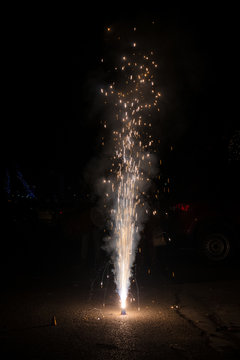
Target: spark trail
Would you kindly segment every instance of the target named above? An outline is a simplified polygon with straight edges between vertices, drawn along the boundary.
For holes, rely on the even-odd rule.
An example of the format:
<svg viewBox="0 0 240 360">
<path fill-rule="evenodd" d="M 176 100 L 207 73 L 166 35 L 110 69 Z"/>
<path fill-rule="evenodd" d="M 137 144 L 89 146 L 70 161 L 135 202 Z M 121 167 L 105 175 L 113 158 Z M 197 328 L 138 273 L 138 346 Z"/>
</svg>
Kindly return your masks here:
<svg viewBox="0 0 240 360">
<path fill-rule="evenodd" d="M 155 89 L 155 77 L 157 66 L 152 50 L 146 55 L 137 50 L 137 45 L 134 41 L 130 47 L 128 56 L 122 56 L 119 64 L 114 68 L 116 80 L 111 83 L 107 89 L 101 89 L 101 93 L 106 97 L 106 103 L 113 107 L 115 129 L 112 132 L 114 143 L 112 158 L 111 180 L 104 179 L 104 183 L 111 183 L 112 198 L 114 199 L 111 211 L 112 218 L 111 229 L 111 244 L 114 267 L 115 280 L 121 303 L 121 308 L 125 310 L 132 270 L 144 214 L 148 213 L 145 195 L 152 174 L 153 162 L 152 148 L 154 141 L 151 131 L 152 112 L 159 111 L 158 104 L 161 94 Z M 109 198 L 109 192 L 105 196 Z"/>
</svg>

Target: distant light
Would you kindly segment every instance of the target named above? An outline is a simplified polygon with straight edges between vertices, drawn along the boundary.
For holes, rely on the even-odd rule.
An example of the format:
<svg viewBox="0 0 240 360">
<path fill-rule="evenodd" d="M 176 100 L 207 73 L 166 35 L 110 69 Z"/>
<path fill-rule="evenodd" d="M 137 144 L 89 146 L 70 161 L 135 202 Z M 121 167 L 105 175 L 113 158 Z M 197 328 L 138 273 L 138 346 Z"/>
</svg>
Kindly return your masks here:
<svg viewBox="0 0 240 360">
<path fill-rule="evenodd" d="M 190 209 L 190 205 L 188 204 L 179 203 L 175 205 L 175 209 L 177 209 L 184 212 L 188 212 Z"/>
</svg>

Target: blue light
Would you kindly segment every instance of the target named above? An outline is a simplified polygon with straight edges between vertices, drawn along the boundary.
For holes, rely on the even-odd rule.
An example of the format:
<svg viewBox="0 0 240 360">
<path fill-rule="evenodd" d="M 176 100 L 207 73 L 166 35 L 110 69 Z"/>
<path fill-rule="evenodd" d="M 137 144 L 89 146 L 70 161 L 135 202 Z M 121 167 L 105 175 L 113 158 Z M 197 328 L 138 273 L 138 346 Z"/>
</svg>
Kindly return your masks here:
<svg viewBox="0 0 240 360">
<path fill-rule="evenodd" d="M 28 184 L 27 183 L 23 177 L 22 173 L 18 170 L 17 171 L 17 176 L 23 185 L 25 190 L 27 193 L 27 197 L 32 199 L 36 199 L 36 196 L 35 195 Z"/>
</svg>

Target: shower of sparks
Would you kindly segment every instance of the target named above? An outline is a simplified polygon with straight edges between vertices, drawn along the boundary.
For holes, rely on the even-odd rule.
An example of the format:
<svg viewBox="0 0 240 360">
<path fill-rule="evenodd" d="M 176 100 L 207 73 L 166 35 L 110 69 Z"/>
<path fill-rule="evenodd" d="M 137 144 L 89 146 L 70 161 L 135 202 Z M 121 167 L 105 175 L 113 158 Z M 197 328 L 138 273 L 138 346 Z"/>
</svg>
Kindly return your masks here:
<svg viewBox="0 0 240 360">
<path fill-rule="evenodd" d="M 111 225 L 112 235 L 110 241 L 112 241 L 113 256 L 115 280 L 121 303 L 121 308 L 125 310 L 132 269 L 135 258 L 143 214 L 148 212 L 145 196 L 145 192 L 150 182 L 153 158 L 151 149 L 155 141 L 151 133 L 153 111 L 159 111 L 159 100 L 161 93 L 156 89 L 155 80 L 158 65 L 155 59 L 153 50 L 143 54 L 137 50 L 139 44 L 132 42 L 128 55 L 123 55 L 115 68 L 116 78 L 107 88 L 100 90 L 105 99 L 105 103 L 114 108 L 112 123 L 116 125 L 112 132 L 114 143 L 112 158 L 111 180 L 104 179 L 103 182 L 111 185 L 110 190 L 105 194 L 107 198 L 114 198 L 111 214 L 112 221 Z M 107 127 L 106 120 L 102 126 Z"/>
</svg>

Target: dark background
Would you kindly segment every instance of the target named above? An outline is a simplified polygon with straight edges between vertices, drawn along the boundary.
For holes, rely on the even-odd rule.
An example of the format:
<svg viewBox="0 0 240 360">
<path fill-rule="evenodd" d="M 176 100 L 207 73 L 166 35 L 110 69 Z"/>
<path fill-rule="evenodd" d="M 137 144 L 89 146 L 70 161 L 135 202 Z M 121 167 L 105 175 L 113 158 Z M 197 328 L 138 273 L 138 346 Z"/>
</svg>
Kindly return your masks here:
<svg viewBox="0 0 240 360">
<path fill-rule="evenodd" d="M 154 6 L 150 12 L 141 6 L 133 11 L 116 5 L 112 8 L 86 7 L 78 10 L 74 18 L 57 9 L 16 9 L 7 13 L 2 45 L 4 65 L 2 69 L 3 77 L 3 106 L 1 139 L 1 193 L 6 201 L 14 201 L 14 210 L 6 210 L 3 201 L 4 219 L 7 231 L 12 227 L 12 218 L 21 225 L 9 235 L 8 247 L 15 247 L 16 255 L 20 246 L 23 256 L 29 257 L 21 243 L 27 239 L 26 250 L 40 252 L 39 259 L 51 243 L 50 257 L 62 243 L 77 255 L 79 250 L 78 235 L 86 222 L 84 216 L 73 215 L 74 221 L 78 225 L 73 243 L 68 232 L 64 233 L 61 227 L 51 231 L 47 228 L 42 233 L 37 226 L 32 234 L 28 225 L 21 215 L 33 205 L 19 203 L 20 198 L 26 199 L 26 192 L 16 175 L 18 169 L 37 197 L 37 213 L 40 208 L 49 208 L 58 215 L 62 215 L 62 208 L 67 204 L 76 208 L 78 213 L 89 211 L 85 201 L 94 198 L 94 187 L 97 176 L 91 176 L 100 165 L 91 160 L 101 158 L 101 148 L 99 139 L 101 132 L 100 120 L 104 115 L 97 94 L 107 78 L 108 66 L 120 50 L 115 44 L 115 34 L 123 37 L 123 49 L 128 40 L 128 33 L 136 25 L 138 41 L 142 47 L 152 43 L 158 54 L 160 67 L 159 81 L 163 94 L 159 122 L 154 125 L 161 138 L 161 146 L 157 152 L 157 158 L 162 159 L 164 165 L 160 170 L 163 180 L 171 178 L 171 193 L 175 197 L 186 197 L 186 193 L 206 194 L 218 188 L 221 194 L 230 188 L 234 197 L 239 195 L 237 177 L 239 162 L 231 158 L 229 151 L 229 141 L 239 128 L 239 121 L 237 113 L 238 82 L 237 33 L 236 9 L 228 7 L 211 7 L 202 5 L 171 7 Z M 10 178 L 11 194 L 6 193 L 7 170 Z M 67 217 L 68 229 L 72 229 L 71 216 Z M 109 25 L 112 30 L 110 38 L 105 30 Z M 165 184 L 157 183 L 162 191 Z M 101 57 L 108 60 L 101 63 Z M 175 150 L 170 153 L 170 145 Z"/>
<path fill-rule="evenodd" d="M 163 205 L 172 201 L 181 206 L 196 197 L 202 199 L 202 217 L 209 216 L 209 200 L 212 195 L 217 196 L 217 215 L 226 215 L 239 226 L 239 126 L 238 103 L 239 66 L 238 9 L 226 3 L 213 5 L 201 2 L 186 6 L 182 2 L 176 7 L 161 3 L 139 2 L 133 5 L 115 2 L 110 5 L 80 2 L 77 8 L 68 9 L 65 3 L 52 6 L 41 3 L 22 5 L 10 4 L 8 9 L 2 7 L 1 58 L 2 89 L 0 186 L 1 200 L 0 255 L 1 307 L 0 351 L 9 357 L 9 352 L 29 358 L 130 358 L 180 358 L 239 359 L 239 253 L 231 242 L 229 262 L 209 262 L 188 249 L 176 249 L 171 245 L 181 239 L 177 236 L 165 247 L 153 245 L 153 234 L 163 235 L 158 216 L 147 219 L 140 242 L 133 273 L 134 281 L 128 295 L 137 299 L 129 307 L 129 319 L 119 319 L 118 299 L 108 254 L 101 247 L 106 236 L 106 217 L 96 207 L 96 182 L 105 165 L 100 139 L 102 132 L 100 122 L 105 116 L 105 111 L 97 95 L 111 75 L 108 71 L 117 55 L 122 53 L 131 37 L 133 26 L 137 27 L 136 40 L 142 48 L 152 46 L 158 55 L 159 71 L 158 78 L 162 94 L 159 117 L 153 121 L 154 134 L 162 140 L 155 156 L 164 164 L 157 169 L 162 179 L 153 179 L 154 192 L 159 189 L 159 197 L 151 210 L 159 208 L 164 218 L 169 218 Z M 189 214 L 183 207 L 183 212 L 175 206 L 175 214 L 180 216 L 180 225 L 184 226 Z M 120 49 L 114 40 L 119 33 L 123 41 Z M 234 148 L 228 147 L 235 133 Z M 140 296 L 141 311 L 135 311 Z M 170 226 L 171 233 L 177 233 L 177 228 Z M 219 351 L 213 351 L 215 340 Z M 199 245 L 194 237 L 191 245 Z M 105 32 L 108 25 L 112 29 L 110 33 Z M 225 195 L 229 202 L 221 202 Z M 208 234 L 203 232 L 203 243 Z M 239 246 L 239 231 L 236 239 Z"/>
<path fill-rule="evenodd" d="M 237 93 L 237 43 L 235 9 L 203 6 L 171 8 L 164 9 L 159 6 L 151 12 L 140 9 L 135 12 L 115 9 L 109 15 L 103 8 L 100 13 L 97 8 L 94 13 L 87 9 L 80 11 L 79 19 L 66 19 L 52 14 L 48 17 L 36 12 L 31 16 L 12 18 L 5 30 L 6 49 L 3 56 L 6 61 L 4 72 L 7 79 L 4 90 L 7 105 L 4 117 L 2 134 L 4 146 L 2 152 L 5 166 L 18 166 L 31 178 L 36 174 L 35 183 L 51 168 L 67 175 L 81 174 L 89 159 L 99 150 L 96 141 L 99 130 L 99 114 L 92 111 L 98 79 L 102 78 L 101 57 L 106 55 L 111 45 L 105 42 L 106 26 L 116 26 L 122 31 L 139 24 L 143 33 L 148 33 L 153 18 L 156 23 L 154 44 L 159 43 L 163 74 L 161 78 L 166 94 L 167 105 L 163 104 L 165 110 L 161 124 L 162 137 L 177 147 L 178 157 L 184 158 L 180 165 L 185 169 L 189 166 L 185 160 L 195 163 L 199 162 L 200 168 L 209 157 L 217 164 L 226 154 L 226 149 L 229 139 L 238 128 L 236 111 Z"/>
</svg>

